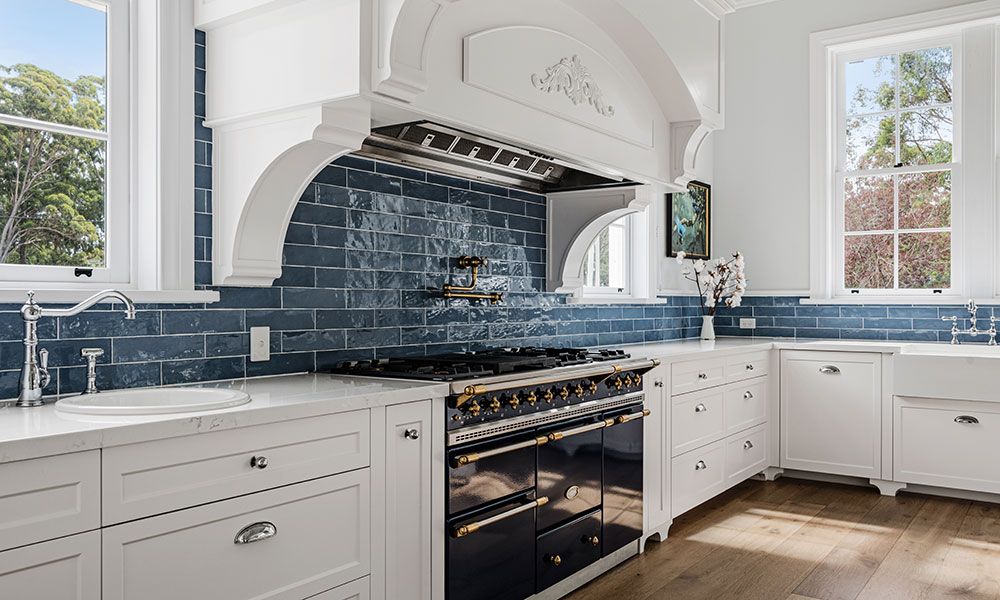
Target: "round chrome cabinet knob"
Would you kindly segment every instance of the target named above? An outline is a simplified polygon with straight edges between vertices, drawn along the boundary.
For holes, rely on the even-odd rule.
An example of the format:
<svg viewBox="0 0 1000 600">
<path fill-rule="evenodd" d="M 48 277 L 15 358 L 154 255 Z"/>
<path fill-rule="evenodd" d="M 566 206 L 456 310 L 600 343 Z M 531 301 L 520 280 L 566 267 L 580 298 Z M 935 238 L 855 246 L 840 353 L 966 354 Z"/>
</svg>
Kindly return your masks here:
<svg viewBox="0 0 1000 600">
<path fill-rule="evenodd" d="M 419 430 L 415 429 L 406 429 L 404 432 L 404 438 L 412 440 L 418 440 L 420 436 Z"/>
<path fill-rule="evenodd" d="M 250 467 L 260 469 L 265 469 L 268 465 L 268 460 L 266 456 L 253 456 L 250 461 Z"/>
</svg>

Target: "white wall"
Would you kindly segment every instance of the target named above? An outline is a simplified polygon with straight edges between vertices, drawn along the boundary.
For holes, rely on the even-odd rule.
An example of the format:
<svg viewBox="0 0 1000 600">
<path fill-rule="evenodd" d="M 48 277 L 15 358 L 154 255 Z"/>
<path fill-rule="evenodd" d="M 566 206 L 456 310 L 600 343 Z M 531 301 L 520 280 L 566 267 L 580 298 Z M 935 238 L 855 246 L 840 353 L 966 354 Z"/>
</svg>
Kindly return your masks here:
<svg viewBox="0 0 1000 600">
<path fill-rule="evenodd" d="M 727 14 L 725 25 L 725 63 L 726 129 L 715 133 L 713 203 L 714 232 L 713 255 L 720 256 L 738 249 L 745 253 L 751 293 L 773 292 L 806 293 L 809 287 L 809 33 L 970 3 L 972 0 L 781 0 Z"/>
</svg>

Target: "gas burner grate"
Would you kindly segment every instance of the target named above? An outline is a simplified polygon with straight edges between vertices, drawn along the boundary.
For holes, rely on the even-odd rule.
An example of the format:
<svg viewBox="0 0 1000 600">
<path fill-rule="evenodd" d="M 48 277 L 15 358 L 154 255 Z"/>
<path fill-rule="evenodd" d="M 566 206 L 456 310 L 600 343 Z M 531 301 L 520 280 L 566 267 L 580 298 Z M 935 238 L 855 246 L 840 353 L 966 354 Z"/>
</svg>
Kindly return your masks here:
<svg viewBox="0 0 1000 600">
<path fill-rule="evenodd" d="M 569 348 L 518 347 L 412 357 L 388 358 L 364 361 L 353 361 L 342 363 L 331 371 L 340 374 L 439 381 L 450 381 L 472 379 L 512 373 L 527 372 L 627 358 L 628 354 L 621 350 L 593 350 Z"/>
</svg>

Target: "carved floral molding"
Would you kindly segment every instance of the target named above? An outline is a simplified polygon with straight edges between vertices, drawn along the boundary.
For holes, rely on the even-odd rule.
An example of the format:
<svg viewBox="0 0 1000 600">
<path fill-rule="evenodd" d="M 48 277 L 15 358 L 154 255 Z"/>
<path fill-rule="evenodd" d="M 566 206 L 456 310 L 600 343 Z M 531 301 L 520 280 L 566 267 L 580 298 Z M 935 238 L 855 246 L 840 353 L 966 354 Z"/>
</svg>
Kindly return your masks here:
<svg viewBox="0 0 1000 600">
<path fill-rule="evenodd" d="M 602 116 L 613 117 L 615 113 L 615 108 L 604 100 L 602 91 L 580 59 L 578 55 L 561 59 L 558 63 L 546 68 L 544 76 L 532 73 L 531 80 L 535 88 L 547 93 L 563 91 L 575 106 L 587 102 Z"/>
</svg>

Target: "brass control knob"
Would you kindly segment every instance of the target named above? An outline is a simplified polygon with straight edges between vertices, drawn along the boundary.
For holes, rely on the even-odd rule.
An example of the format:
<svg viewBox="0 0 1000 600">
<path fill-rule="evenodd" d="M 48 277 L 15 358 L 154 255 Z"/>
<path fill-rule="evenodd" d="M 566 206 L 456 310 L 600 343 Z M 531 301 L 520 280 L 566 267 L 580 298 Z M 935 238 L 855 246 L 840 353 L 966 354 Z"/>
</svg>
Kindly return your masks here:
<svg viewBox="0 0 1000 600">
<path fill-rule="evenodd" d="M 481 408 L 477 401 L 473 401 L 468 407 L 467 412 L 474 417 L 478 417 L 481 411 Z"/>
<path fill-rule="evenodd" d="M 537 400 L 537 396 L 535 392 L 530 392 L 526 398 L 526 400 L 528 404 L 533 406 L 536 404 Z"/>
<path fill-rule="evenodd" d="M 625 386 L 628 387 L 632 387 L 633 383 L 633 379 L 631 374 L 628 374 L 625 378 Z"/>
<path fill-rule="evenodd" d="M 562 563 L 562 559 L 560 555 L 556 554 L 556 555 L 545 555 L 545 561 L 553 566 L 559 567 Z"/>
<path fill-rule="evenodd" d="M 564 400 L 565 400 L 569 397 L 570 393 L 568 387 L 564 386 L 559 390 L 559 396 Z"/>
<path fill-rule="evenodd" d="M 616 390 L 621 390 L 623 385 L 623 381 L 621 377 L 617 377 L 614 381 L 614 386 Z"/>
<path fill-rule="evenodd" d="M 593 394 L 597 392 L 598 388 L 598 386 L 595 382 L 591 381 L 588 387 L 589 390 L 591 394 Z"/>
<path fill-rule="evenodd" d="M 501 403 L 498 397 L 495 396 L 490 399 L 490 409 L 495 412 L 499 411 L 501 407 Z"/>
<path fill-rule="evenodd" d="M 634 380 L 636 386 L 641 386 L 642 384 L 642 376 L 638 374 L 636 374 Z"/>
<path fill-rule="evenodd" d="M 514 393 L 516 394 L 512 394 L 508 400 L 509 407 L 516 409 L 519 407 L 521 400 L 518 394 Z"/>
<path fill-rule="evenodd" d="M 589 544 L 593 546 L 598 546 L 600 543 L 600 538 L 596 535 L 589 536 L 584 536 L 582 540 L 584 544 Z"/>
<path fill-rule="evenodd" d="M 554 399 L 555 395 L 552 389 L 548 390 L 546 390 L 543 395 L 543 398 L 546 403 L 551 403 Z"/>
<path fill-rule="evenodd" d="M 578 384 L 574 389 L 574 395 L 579 398 L 583 398 L 585 391 L 583 387 L 583 386 Z"/>
</svg>

